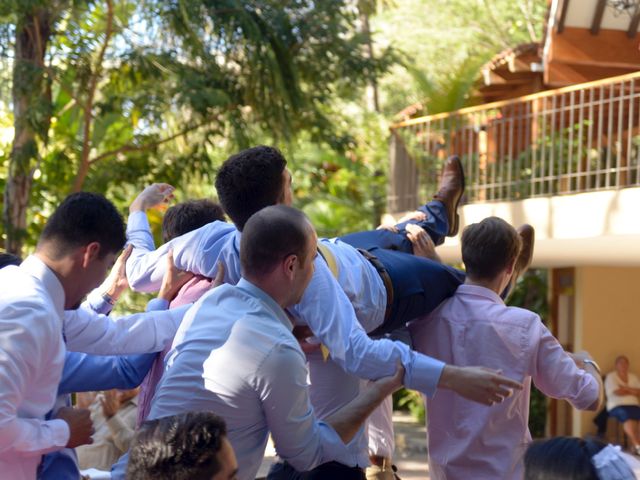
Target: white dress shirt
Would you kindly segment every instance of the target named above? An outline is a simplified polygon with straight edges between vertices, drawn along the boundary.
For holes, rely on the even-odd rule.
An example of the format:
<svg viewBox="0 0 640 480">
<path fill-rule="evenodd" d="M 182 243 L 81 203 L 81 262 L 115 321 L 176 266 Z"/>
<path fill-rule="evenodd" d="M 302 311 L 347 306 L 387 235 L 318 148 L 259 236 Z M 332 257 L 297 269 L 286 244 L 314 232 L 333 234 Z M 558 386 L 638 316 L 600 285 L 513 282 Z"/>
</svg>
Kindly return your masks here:
<svg viewBox="0 0 640 480">
<path fill-rule="evenodd" d="M 0 270 L 0 476 L 11 480 L 34 479 L 42 454 L 64 447 L 69 439 L 69 428 L 63 420 L 44 421 L 45 414 L 53 407 L 64 363 L 65 351 L 62 335 L 62 320 L 64 304 L 64 290 L 54 273 L 36 257 L 30 256 L 19 266 L 9 266 Z"/>
<path fill-rule="evenodd" d="M 261 463 L 269 431 L 272 435 L 278 455 L 302 471 L 311 469 L 320 464 L 334 460 L 346 463 L 350 457 L 346 447 L 331 426 L 317 420 L 309 400 L 305 357 L 291 331 L 292 325 L 282 308 L 267 294 L 243 278 L 236 286 L 224 285 L 204 295 L 185 316 L 185 323 L 190 325 L 184 335 L 176 339 L 175 348 L 168 357 L 167 369 L 156 391 L 149 418 L 156 418 L 191 411 L 212 411 L 226 420 L 229 438 L 238 459 L 240 479 L 254 479 Z"/>
<path fill-rule="evenodd" d="M 82 308 L 64 311 L 63 331 L 67 350 L 102 355 L 121 355 L 147 353 L 160 351 L 171 342 L 190 304 L 173 309 L 167 310 L 149 310 L 143 313 L 127 315 L 117 318 L 97 313 L 89 308 Z"/>
</svg>

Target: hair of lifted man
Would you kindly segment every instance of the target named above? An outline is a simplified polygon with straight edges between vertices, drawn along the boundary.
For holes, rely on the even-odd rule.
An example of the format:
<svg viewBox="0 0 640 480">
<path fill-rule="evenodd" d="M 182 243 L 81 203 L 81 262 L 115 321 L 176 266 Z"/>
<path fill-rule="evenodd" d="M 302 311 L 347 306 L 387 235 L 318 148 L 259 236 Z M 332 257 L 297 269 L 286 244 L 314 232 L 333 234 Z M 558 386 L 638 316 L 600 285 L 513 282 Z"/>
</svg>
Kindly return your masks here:
<svg viewBox="0 0 640 480">
<path fill-rule="evenodd" d="M 216 176 L 215 185 L 219 199 L 224 210 L 229 216 L 239 230 L 243 231 L 246 222 L 253 214 L 267 206 L 274 205 L 281 201 L 283 196 L 283 174 L 287 163 L 281 152 L 277 148 L 266 146 L 258 146 L 240 152 L 230 157 L 223 163 Z"/>
<path fill-rule="evenodd" d="M 98 257 L 102 258 L 109 253 L 115 253 L 122 249 L 126 241 L 124 221 L 114 205 L 103 196 L 95 193 L 81 192 L 69 195 L 56 209 L 47 222 L 38 242 L 38 250 L 46 244 L 52 244 L 54 248 L 47 251 L 57 260 L 76 248 L 96 241 L 101 245 Z"/>
<path fill-rule="evenodd" d="M 294 208 L 282 205 L 277 205 L 264 208 L 252 216 L 247 222 L 241 238 L 240 257 L 243 276 L 255 277 L 270 273 L 286 256 L 296 254 L 302 261 L 306 260 L 305 256 L 310 234 L 313 232 L 313 227 L 304 213 Z"/>
<path fill-rule="evenodd" d="M 192 231 L 214 221 L 224 221 L 224 211 L 220 205 L 208 199 L 199 199 L 197 200 L 190 200 L 179 203 L 171 207 L 165 212 L 162 223 L 162 237 L 164 243 L 184 234 Z"/>
<path fill-rule="evenodd" d="M 226 435 L 226 425 L 221 418 L 211 412 L 190 412 L 181 414 L 145 421 L 136 434 L 131 447 L 127 471 L 127 478 L 133 480 L 153 480 L 161 478 L 170 478 L 174 480 L 210 479 L 222 469 L 217 456 L 222 447 L 223 440 Z"/>
<path fill-rule="evenodd" d="M 501 218 L 495 217 L 488 217 L 480 222 L 467 226 L 463 231 L 461 240 L 462 248 L 462 257 L 467 273 L 472 279 L 492 280 L 499 273 L 508 267 L 518 256 L 522 247 L 522 241 L 516 230 Z"/>
</svg>

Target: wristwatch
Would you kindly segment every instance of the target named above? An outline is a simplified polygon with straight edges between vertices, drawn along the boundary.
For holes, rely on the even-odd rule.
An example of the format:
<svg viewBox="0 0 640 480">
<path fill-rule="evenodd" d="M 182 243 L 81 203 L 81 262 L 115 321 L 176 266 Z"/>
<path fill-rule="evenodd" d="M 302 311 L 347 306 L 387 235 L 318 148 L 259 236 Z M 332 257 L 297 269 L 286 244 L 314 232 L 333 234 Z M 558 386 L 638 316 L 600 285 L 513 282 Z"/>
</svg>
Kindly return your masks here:
<svg viewBox="0 0 640 480">
<path fill-rule="evenodd" d="M 601 370 L 599 366 L 594 360 L 590 359 L 587 359 L 583 360 L 584 365 L 585 364 L 591 364 L 597 372 L 599 374 L 601 374 Z"/>
<path fill-rule="evenodd" d="M 102 299 L 106 302 L 112 306 L 114 306 L 116 302 L 117 301 L 106 292 L 103 292 L 101 295 Z"/>
</svg>

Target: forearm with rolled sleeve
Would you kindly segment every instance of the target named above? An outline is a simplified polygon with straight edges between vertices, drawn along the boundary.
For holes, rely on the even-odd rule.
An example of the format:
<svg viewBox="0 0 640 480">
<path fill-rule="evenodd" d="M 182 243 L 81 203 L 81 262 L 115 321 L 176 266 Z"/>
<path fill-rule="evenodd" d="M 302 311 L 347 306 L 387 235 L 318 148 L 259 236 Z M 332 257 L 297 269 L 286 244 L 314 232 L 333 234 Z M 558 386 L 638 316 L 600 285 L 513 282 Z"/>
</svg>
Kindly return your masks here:
<svg viewBox="0 0 640 480">
<path fill-rule="evenodd" d="M 445 364 L 438 360 L 412 351 L 406 344 L 386 339 L 371 340 L 357 320 L 355 312 L 348 298 L 331 273 L 323 259 L 317 258 L 315 262 L 315 273 L 300 303 L 291 310 L 301 320 L 308 325 L 315 335 L 328 349 L 332 359 L 347 371 L 361 378 L 374 380 L 381 377 L 393 375 L 398 361 L 405 367 L 404 385 L 408 388 L 419 391 L 430 397 L 434 395 Z"/>
</svg>

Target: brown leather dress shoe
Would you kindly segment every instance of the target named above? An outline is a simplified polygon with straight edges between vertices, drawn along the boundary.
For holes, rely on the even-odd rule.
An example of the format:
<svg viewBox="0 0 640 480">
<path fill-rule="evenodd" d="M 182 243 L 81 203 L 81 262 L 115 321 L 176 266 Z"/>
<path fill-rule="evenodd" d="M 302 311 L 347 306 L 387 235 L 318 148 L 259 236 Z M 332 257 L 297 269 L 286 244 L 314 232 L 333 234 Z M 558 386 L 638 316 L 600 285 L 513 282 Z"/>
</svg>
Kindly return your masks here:
<svg viewBox="0 0 640 480">
<path fill-rule="evenodd" d="M 454 155 L 448 158 L 444 164 L 439 185 L 439 189 L 432 199 L 442 202 L 446 209 L 449 228 L 446 236 L 454 236 L 458 233 L 459 225 L 459 217 L 457 210 L 459 203 L 464 191 L 465 182 L 463 169 L 459 157 Z"/>
<path fill-rule="evenodd" d="M 535 230 L 530 224 L 524 224 L 517 229 L 522 241 L 522 248 L 514 267 L 514 271 L 518 276 L 523 274 L 529 267 L 531 265 L 533 254 L 535 238 Z"/>
</svg>

